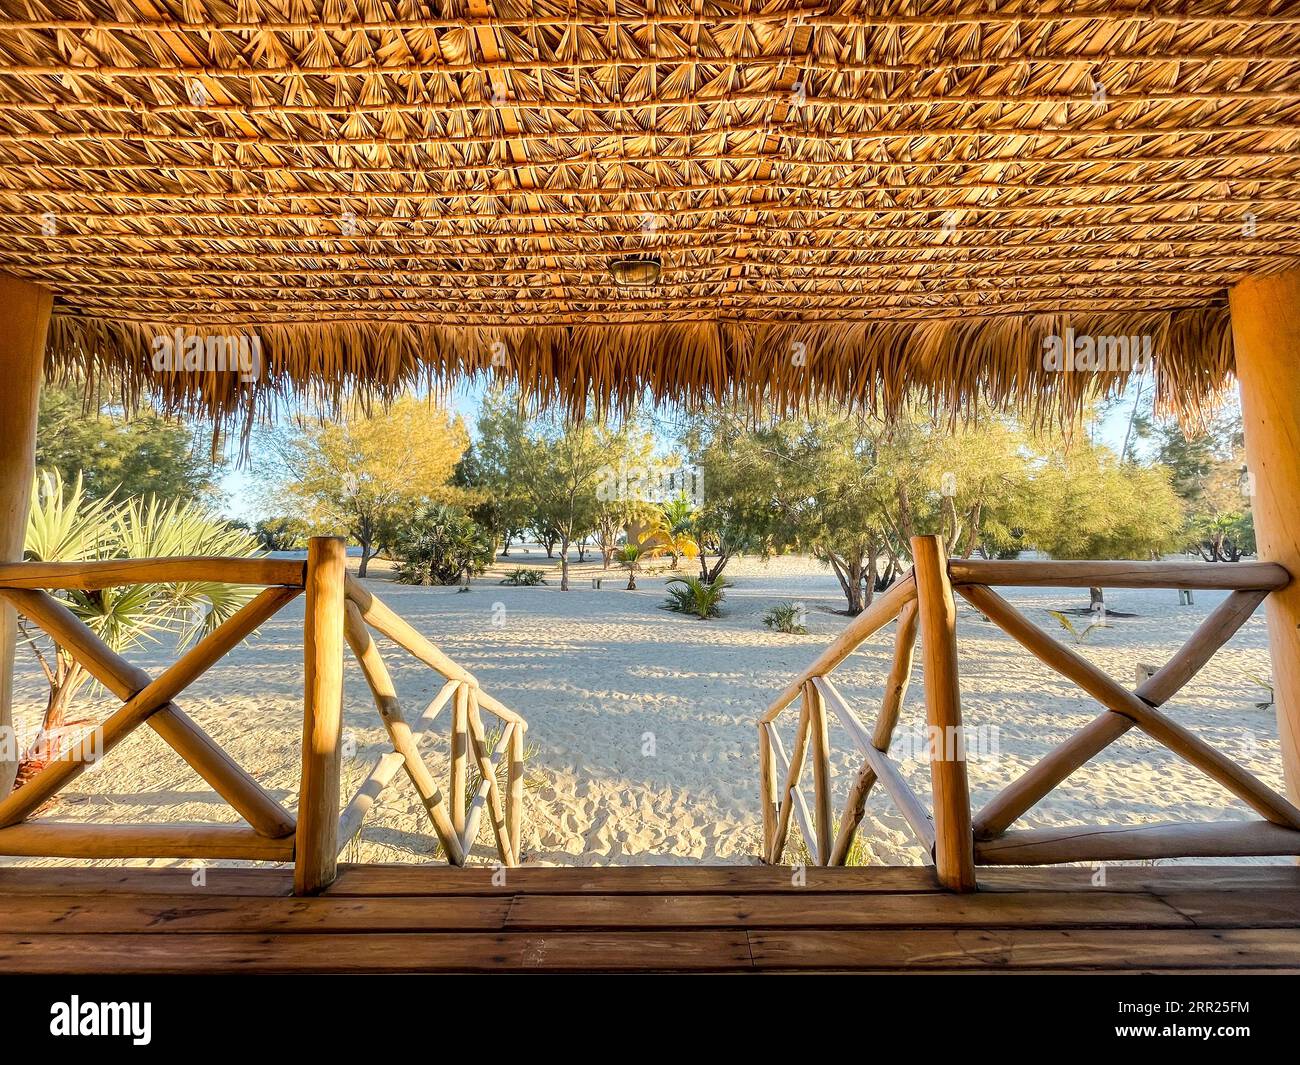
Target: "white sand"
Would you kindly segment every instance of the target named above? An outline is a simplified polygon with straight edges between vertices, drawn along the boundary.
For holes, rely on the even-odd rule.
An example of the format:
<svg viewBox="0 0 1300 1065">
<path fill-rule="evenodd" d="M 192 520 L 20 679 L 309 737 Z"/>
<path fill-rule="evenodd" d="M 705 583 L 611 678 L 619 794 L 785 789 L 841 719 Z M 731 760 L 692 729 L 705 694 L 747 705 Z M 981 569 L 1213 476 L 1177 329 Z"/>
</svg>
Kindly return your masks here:
<svg viewBox="0 0 1300 1065">
<path fill-rule="evenodd" d="M 734 582 L 722 620 L 701 622 L 661 610 L 664 574 L 640 576 L 638 592 L 624 591 L 625 575 L 612 570 L 598 592 L 589 584 L 600 565 L 574 566 L 574 590 L 500 587 L 495 576 L 517 564 L 545 564 L 537 548 L 501 563 L 469 593 L 389 584 L 378 563 L 371 585 L 381 597 L 476 675 L 487 690 L 527 718 L 532 757 L 523 849 L 532 863 L 579 865 L 754 861 L 759 833 L 755 721 L 775 693 L 846 625 L 839 589 L 831 573 L 807 559 L 739 560 L 727 572 Z M 301 603 L 299 599 L 177 701 L 286 806 L 295 801 L 301 730 Z M 1097 706 L 963 604 L 958 611 L 964 708 L 967 726 L 997 726 L 997 752 L 973 758 L 970 769 L 974 802 L 980 804 L 1098 712 Z M 1028 826 L 1246 818 L 1250 811 L 1208 778 L 1135 731 L 1064 784 L 1021 821 Z M 106 822 L 235 820 L 235 814 L 146 727 L 68 789 L 50 818 Z M 1269 675 L 1262 611 L 1169 706 L 1177 720 L 1278 789 L 1282 782 L 1274 711 L 1255 707 L 1266 695 L 1246 674 Z M 1173 590 L 1107 593 L 1110 609 L 1134 613 L 1091 636 L 1081 649 L 1085 656 L 1130 686 L 1137 662 L 1162 663 L 1224 594 L 1197 593 L 1195 607 L 1179 607 Z M 370 814 L 348 861 L 427 861 L 435 845 L 421 805 L 401 775 Z M 345 765 L 345 796 L 385 748 L 384 734 L 357 668 L 349 661 L 344 724 L 357 749 Z M 836 671 L 835 681 L 869 725 L 874 719 L 892 648 L 892 625 Z M 916 864 L 921 856 L 885 795 L 873 792 L 861 833 L 869 862 Z M 439 681 L 428 669 L 383 643 L 400 695 L 413 714 L 435 693 Z M 1059 633 L 1046 609 L 1086 606 L 1086 591 L 1012 589 L 1007 596 L 1038 622 Z M 800 600 L 809 611 L 808 636 L 775 634 L 760 623 L 764 611 L 780 600 Z M 30 727 L 43 704 L 43 680 L 25 655 L 16 687 L 20 723 Z M 838 809 L 858 765 L 847 737 L 834 721 L 831 736 Z M 446 714 L 438 734 L 424 743 L 436 775 L 446 780 Z M 902 766 L 913 787 L 928 795 L 928 770 L 918 745 Z M 155 674 L 172 660 L 171 650 L 154 645 L 129 656 Z M 903 712 L 903 731 L 923 725 L 918 680 Z M 475 856 L 491 861 L 486 828 Z M 782 718 L 788 745 L 795 714 Z M 102 714 L 115 704 L 102 698 L 93 704 Z M 190 865 L 161 859 L 141 864 Z"/>
</svg>

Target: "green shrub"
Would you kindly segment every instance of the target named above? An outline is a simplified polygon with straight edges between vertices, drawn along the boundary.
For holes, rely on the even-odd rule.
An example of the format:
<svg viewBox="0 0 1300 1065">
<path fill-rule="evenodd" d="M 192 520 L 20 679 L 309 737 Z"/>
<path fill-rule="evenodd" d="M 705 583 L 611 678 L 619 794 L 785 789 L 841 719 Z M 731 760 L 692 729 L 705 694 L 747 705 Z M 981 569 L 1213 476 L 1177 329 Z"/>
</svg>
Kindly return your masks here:
<svg viewBox="0 0 1300 1065">
<path fill-rule="evenodd" d="M 459 583 L 466 577 L 481 574 L 493 559 L 494 545 L 491 536 L 464 512 L 444 505 L 431 505 L 412 518 L 394 541 L 394 553 L 398 560 L 394 578 L 401 583 L 423 585 L 451 585 Z"/>
<path fill-rule="evenodd" d="M 805 612 L 802 605 L 793 603 L 782 603 L 774 607 L 763 616 L 763 622 L 767 627 L 780 632 L 791 634 L 805 635 L 809 632 L 803 623 Z"/>
<path fill-rule="evenodd" d="M 498 583 L 505 585 L 527 587 L 535 586 L 547 583 L 542 570 L 534 567 L 517 567 Z"/>
<path fill-rule="evenodd" d="M 671 611 L 693 615 L 701 619 L 720 617 L 720 607 L 725 595 L 724 589 L 730 585 L 722 578 L 710 584 L 694 576 L 671 578 L 665 586 L 668 597 L 665 607 Z"/>
</svg>

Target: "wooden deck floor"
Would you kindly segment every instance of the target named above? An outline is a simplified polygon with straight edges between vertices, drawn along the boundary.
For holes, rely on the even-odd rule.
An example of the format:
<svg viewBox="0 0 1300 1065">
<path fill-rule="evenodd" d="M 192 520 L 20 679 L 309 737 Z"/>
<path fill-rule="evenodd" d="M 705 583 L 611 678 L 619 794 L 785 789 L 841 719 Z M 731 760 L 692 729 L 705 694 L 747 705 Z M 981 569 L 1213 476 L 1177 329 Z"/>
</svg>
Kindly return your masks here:
<svg viewBox="0 0 1300 1065">
<path fill-rule="evenodd" d="M 526 868 L 507 872 L 505 885 L 493 885 L 491 870 L 390 866 L 348 866 L 323 897 L 289 898 L 290 874 L 272 869 L 208 869 L 206 886 L 196 887 L 185 869 L 0 868 L 0 971 L 15 973 L 582 971 L 746 971 L 845 970 L 896 972 L 1088 971 L 1093 972 L 1244 971 L 1300 972 L 1300 869 L 1293 867 L 1119 867 L 1108 869 L 1105 887 L 1091 886 L 1092 871 L 1080 868 L 983 870 L 977 896 L 938 893 L 928 870 L 896 868 L 808 870 L 806 886 L 792 887 L 788 869 L 655 867 L 594 869 Z"/>
</svg>

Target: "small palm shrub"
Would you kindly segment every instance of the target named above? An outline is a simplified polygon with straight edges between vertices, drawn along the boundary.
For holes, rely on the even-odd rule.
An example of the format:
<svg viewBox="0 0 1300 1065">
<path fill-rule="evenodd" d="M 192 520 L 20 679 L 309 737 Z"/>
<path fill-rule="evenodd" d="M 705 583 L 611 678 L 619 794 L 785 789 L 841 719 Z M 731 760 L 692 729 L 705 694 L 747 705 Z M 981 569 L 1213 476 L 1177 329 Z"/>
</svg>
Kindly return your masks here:
<svg viewBox="0 0 1300 1065">
<path fill-rule="evenodd" d="M 793 603 L 782 603 L 774 607 L 763 616 L 763 624 L 769 628 L 782 633 L 804 635 L 808 634 L 808 630 L 804 624 L 805 612 L 801 605 Z"/>
<path fill-rule="evenodd" d="M 639 545 L 633 544 L 625 544 L 613 553 L 612 558 L 615 563 L 628 570 L 628 582 L 625 590 L 636 590 L 636 574 L 641 571 L 644 562 L 653 556 L 651 551 Z"/>
<path fill-rule="evenodd" d="M 694 576 L 672 578 L 666 583 L 667 600 L 664 606 L 671 611 L 693 615 L 703 620 L 720 616 L 721 604 L 725 597 L 725 588 L 729 586 L 727 581 L 720 579 L 712 583 L 707 583 Z"/>
<path fill-rule="evenodd" d="M 194 502 L 161 502 L 154 498 L 117 500 L 111 496 L 94 501 L 86 496 L 80 477 L 69 486 L 57 472 L 42 473 L 34 485 L 23 553 L 26 560 L 71 562 L 198 555 L 248 557 L 259 555 L 257 539 Z M 88 591 L 67 590 L 56 593 L 61 602 L 115 652 L 121 653 L 165 635 L 175 639 L 179 651 L 216 628 L 252 599 L 258 589 L 219 583 L 193 581 L 168 584 L 139 584 Z M 55 640 L 20 623 L 23 642 L 35 656 L 50 690 L 38 735 L 20 761 L 17 785 L 21 784 L 58 756 L 69 729 L 84 722 L 71 716 L 75 700 L 91 679 L 82 665 Z"/>
<path fill-rule="evenodd" d="M 493 560 L 494 546 L 491 536 L 464 512 L 456 508 L 438 504 L 430 506 L 412 518 L 396 540 L 393 550 L 399 560 L 394 577 L 400 584 L 453 586 L 467 577 L 481 574 Z"/>
<path fill-rule="evenodd" d="M 543 571 L 533 567 L 517 567 L 498 583 L 502 585 L 529 587 L 546 584 Z"/>
</svg>

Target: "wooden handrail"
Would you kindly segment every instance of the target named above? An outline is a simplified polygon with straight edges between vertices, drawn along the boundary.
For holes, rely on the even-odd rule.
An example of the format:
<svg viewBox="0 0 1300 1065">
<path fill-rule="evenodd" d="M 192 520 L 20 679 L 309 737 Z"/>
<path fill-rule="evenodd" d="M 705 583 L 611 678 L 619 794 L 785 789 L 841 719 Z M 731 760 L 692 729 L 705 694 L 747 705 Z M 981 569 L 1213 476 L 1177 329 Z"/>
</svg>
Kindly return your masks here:
<svg viewBox="0 0 1300 1065">
<path fill-rule="evenodd" d="M 769 707 L 760 720 L 765 723 L 773 721 L 782 711 L 800 695 L 805 684 L 814 677 L 826 675 L 846 659 L 867 639 L 897 617 L 905 605 L 916 598 L 916 584 L 910 575 L 891 587 L 861 614 L 856 617 L 821 655 L 792 681 Z"/>
<path fill-rule="evenodd" d="M 1065 560 L 1061 561 L 1013 561 L 950 559 L 947 568 L 953 585 L 969 584 L 995 586 L 1048 587 L 1179 588 L 1202 590 L 1253 590 L 1276 591 L 1290 583 L 1290 575 L 1284 567 L 1268 562 L 1240 563 L 1110 561 Z"/>
<path fill-rule="evenodd" d="M 955 890 L 973 890 L 976 864 L 1030 864 L 1146 857 L 1300 854 L 1300 809 L 1158 709 L 1195 675 L 1271 593 L 1290 584 L 1289 571 L 1276 564 L 1097 561 L 1007 562 L 945 559 L 938 537 L 913 539 L 917 569 L 858 618 L 772 703 L 759 722 L 760 799 L 763 805 L 764 859 L 779 862 L 791 819 L 796 820 L 815 862 L 843 864 L 873 785 L 881 782 L 935 861 L 941 884 Z M 972 822 L 963 753 L 946 754 L 948 732 L 960 751 L 963 741 L 956 667 L 954 590 L 1051 668 L 1101 703 L 1103 713 L 1000 792 Z M 1009 825 L 1084 763 L 1135 726 L 1228 789 L 1265 819 L 1238 823 L 1043 829 L 1007 832 Z M 993 591 L 989 585 L 1049 587 L 1182 588 L 1231 591 L 1173 657 L 1149 679 L 1130 692 L 1075 651 L 1056 640 Z M 930 730 L 933 821 L 887 754 L 910 675 L 918 620 L 923 631 L 927 720 Z M 901 613 L 882 711 L 871 736 L 827 676 L 867 638 Z M 829 765 L 825 730 L 816 726 L 826 707 L 833 710 L 865 760 L 851 785 L 833 847 L 827 848 Z M 785 757 L 773 721 L 802 693 L 802 709 L 791 759 Z M 818 800 L 817 819 L 809 817 L 799 785 L 804 757 L 811 747 Z M 943 734 L 945 754 L 936 754 L 936 737 Z M 785 778 L 778 794 L 777 773 Z"/>
<path fill-rule="evenodd" d="M 382 755 L 341 818 L 344 841 L 356 836 L 366 811 L 383 788 L 392 780 L 400 763 L 404 765 L 425 806 L 447 858 L 453 865 L 463 865 L 476 839 L 483 811 L 487 812 L 502 864 L 510 867 L 519 863 L 521 843 L 525 719 L 479 688 L 477 679 L 371 592 L 359 580 L 345 577 L 345 635 L 356 655 L 401 762 Z M 448 681 L 423 718 L 426 723 L 446 702 L 452 706 L 450 781 L 445 798 L 421 760 L 412 728 L 405 723 L 389 673 L 369 633 L 371 627 Z M 489 751 L 480 711 L 491 713 L 503 723 L 502 732 L 494 748 Z M 471 758 L 481 777 L 477 795 L 466 795 Z M 506 788 L 500 788 L 495 774 L 503 763 L 507 768 Z"/>
<path fill-rule="evenodd" d="M 25 820 L 85 767 L 75 759 L 55 760 L 15 793 L 0 798 L 0 853 L 46 856 L 243 858 L 295 862 L 295 891 L 315 894 L 332 880 L 341 844 L 355 836 L 374 801 L 403 765 L 429 811 L 445 853 L 453 864 L 463 865 L 483 813 L 488 815 L 504 865 L 517 865 L 521 856 L 525 719 L 480 689 L 477 680 L 347 573 L 342 538 L 313 537 L 307 561 L 205 557 L 111 560 L 83 563 L 0 563 L 0 602 L 8 600 L 125 704 L 103 722 L 98 753 L 111 749 L 139 725 L 148 723 L 252 826 L 128 825 L 71 825 Z M 291 817 L 171 700 L 304 589 L 305 716 L 298 818 Z M 114 652 L 50 590 L 90 590 L 146 583 L 185 583 L 198 581 L 264 587 L 262 591 L 155 679 Z M 355 651 L 395 750 L 381 757 L 340 815 L 342 653 L 345 642 Z M 369 632 L 372 628 L 442 675 L 447 681 L 412 729 L 402 714 L 393 683 Z M 451 810 L 419 756 L 416 734 L 449 702 L 454 706 Z M 470 750 L 483 781 L 467 815 L 465 789 Z M 491 713 L 503 723 L 502 734 L 490 752 L 480 712 Z M 508 774 L 503 787 L 495 780 L 498 765 Z"/>
<path fill-rule="evenodd" d="M 197 556 L 179 556 L 145 559 L 121 559 L 81 562 L 26 562 L 0 563 L 0 588 L 48 590 L 93 590 L 139 584 L 165 584 L 198 582 L 271 587 L 280 586 L 300 589 L 304 587 L 306 563 L 302 561 L 262 558 L 240 558 Z"/>
</svg>

